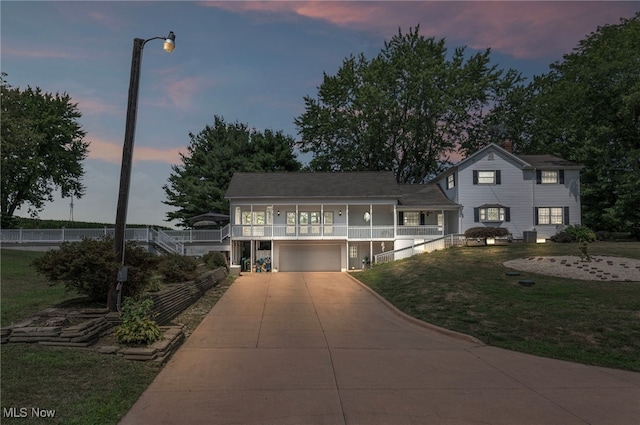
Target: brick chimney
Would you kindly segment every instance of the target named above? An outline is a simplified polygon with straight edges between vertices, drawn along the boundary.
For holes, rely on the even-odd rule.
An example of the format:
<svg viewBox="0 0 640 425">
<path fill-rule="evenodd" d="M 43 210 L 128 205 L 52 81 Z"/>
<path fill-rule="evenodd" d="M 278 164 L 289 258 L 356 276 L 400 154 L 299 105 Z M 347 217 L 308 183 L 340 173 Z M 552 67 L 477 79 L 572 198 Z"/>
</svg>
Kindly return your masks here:
<svg viewBox="0 0 640 425">
<path fill-rule="evenodd" d="M 512 142 L 510 139 L 505 139 L 502 144 L 502 147 L 507 151 L 511 153 L 513 153 L 513 149 Z"/>
</svg>

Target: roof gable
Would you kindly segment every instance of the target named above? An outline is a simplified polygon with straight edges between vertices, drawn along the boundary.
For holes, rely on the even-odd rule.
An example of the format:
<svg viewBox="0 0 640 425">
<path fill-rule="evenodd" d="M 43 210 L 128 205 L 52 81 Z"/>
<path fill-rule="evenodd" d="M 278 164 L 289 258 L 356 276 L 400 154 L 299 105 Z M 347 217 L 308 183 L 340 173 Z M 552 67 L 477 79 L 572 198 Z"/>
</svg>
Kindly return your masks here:
<svg viewBox="0 0 640 425">
<path fill-rule="evenodd" d="M 511 162 L 517 165 L 522 169 L 539 169 L 543 168 L 550 169 L 580 169 L 584 167 L 574 162 L 562 159 L 553 155 L 516 155 L 493 143 L 491 143 L 472 154 L 441 173 L 430 181 L 434 182 L 439 180 L 461 168 L 465 168 L 470 163 L 475 162 L 477 158 L 489 154 L 491 150 L 504 157 Z"/>
</svg>

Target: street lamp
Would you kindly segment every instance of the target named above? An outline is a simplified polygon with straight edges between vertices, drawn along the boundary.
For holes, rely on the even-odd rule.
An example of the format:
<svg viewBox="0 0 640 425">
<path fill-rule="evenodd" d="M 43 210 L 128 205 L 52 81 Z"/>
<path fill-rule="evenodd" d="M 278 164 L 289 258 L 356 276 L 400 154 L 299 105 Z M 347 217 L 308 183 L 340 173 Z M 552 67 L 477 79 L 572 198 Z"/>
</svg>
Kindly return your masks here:
<svg viewBox="0 0 640 425">
<path fill-rule="evenodd" d="M 118 273 L 117 280 L 112 282 L 109 288 L 108 299 L 108 306 L 111 311 L 117 310 L 115 295 L 117 291 L 127 279 L 124 263 L 125 257 L 125 231 L 131 173 L 137 110 L 142 52 L 146 43 L 152 40 L 164 39 L 164 50 L 171 53 L 175 47 L 175 35 L 171 30 L 167 37 L 155 37 L 146 39 L 134 38 L 131 69 L 125 132 L 122 159 L 118 200 L 116 216 L 114 242 L 114 254 L 116 262 L 120 262 L 121 268 Z"/>
</svg>

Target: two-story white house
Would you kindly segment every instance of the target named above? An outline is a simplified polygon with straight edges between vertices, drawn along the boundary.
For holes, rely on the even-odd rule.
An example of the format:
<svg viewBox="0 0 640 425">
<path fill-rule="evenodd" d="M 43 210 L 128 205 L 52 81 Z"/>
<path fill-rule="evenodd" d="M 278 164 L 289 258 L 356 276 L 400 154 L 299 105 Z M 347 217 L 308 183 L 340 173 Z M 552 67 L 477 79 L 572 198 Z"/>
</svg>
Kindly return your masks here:
<svg viewBox="0 0 640 425">
<path fill-rule="evenodd" d="M 459 234 L 472 227 L 489 226 L 506 227 L 515 239 L 522 239 L 524 232 L 536 230 L 538 238 L 547 238 L 555 234 L 559 225 L 580 224 L 581 218 L 579 165 L 550 155 L 515 155 L 507 149 L 491 144 L 471 155 L 426 184 L 406 185 L 398 184 L 392 172 L 278 173 L 234 173 L 225 197 L 230 203 L 231 265 L 249 264 L 270 271 L 343 271 L 363 268 L 378 254 L 408 247 L 451 234 Z"/>
<path fill-rule="evenodd" d="M 575 163 L 550 155 L 514 155 L 510 150 L 510 144 L 506 143 L 505 148 L 491 144 L 474 153 L 436 177 L 432 182 L 438 184 L 449 199 L 462 206 L 459 225 L 462 232 L 469 228 L 485 226 L 503 227 L 508 229 L 515 239 L 523 238 L 523 232 L 536 231 L 538 239 L 546 239 L 556 234 L 558 226 L 576 225 L 581 224 L 580 171 L 583 167 Z"/>
<path fill-rule="evenodd" d="M 438 185 L 398 185 L 392 172 L 359 172 L 301 173 L 234 173 L 225 197 L 230 203 L 231 241 L 230 264 L 239 265 L 247 261 L 251 264 L 262 264 L 265 269 L 273 271 L 340 271 L 363 268 L 376 254 L 408 246 L 458 232 L 460 206 L 446 197 Z"/>
</svg>

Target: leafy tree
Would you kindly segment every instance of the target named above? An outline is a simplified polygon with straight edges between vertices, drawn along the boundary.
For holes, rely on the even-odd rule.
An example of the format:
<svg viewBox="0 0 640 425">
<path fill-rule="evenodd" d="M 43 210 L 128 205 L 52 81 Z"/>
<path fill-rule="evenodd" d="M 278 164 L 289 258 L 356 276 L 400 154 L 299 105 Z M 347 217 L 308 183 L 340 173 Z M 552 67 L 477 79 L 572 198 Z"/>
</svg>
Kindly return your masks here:
<svg viewBox="0 0 640 425">
<path fill-rule="evenodd" d="M 640 237 L 640 129 L 640 12 L 630 19 L 622 19 L 620 24 L 600 27 L 560 61 L 552 65 L 549 74 L 535 78 L 530 91 L 534 92 L 530 106 L 528 130 L 531 136 L 522 149 L 528 153 L 551 153 L 585 165 L 581 175 L 581 195 L 584 223 L 591 228 L 610 231 L 630 231 Z"/>
<path fill-rule="evenodd" d="M 54 94 L 42 92 L 40 88 L 28 88 L 24 90 L 13 88 L 5 81 L 3 73 L 0 83 L 1 109 L 2 117 L 0 128 L 2 152 L 1 157 L 1 203 L 2 227 L 10 227 L 15 210 L 28 203 L 30 215 L 35 216 L 43 209 L 44 204 L 53 200 L 53 190 L 59 189 L 63 197 L 71 196 L 82 197 L 85 189 L 81 181 L 84 172 L 81 162 L 87 155 L 88 143 L 83 141 L 85 133 L 77 121 L 81 116 L 76 104 L 72 103 L 69 94 Z"/>
<path fill-rule="evenodd" d="M 491 134 L 489 125 L 498 120 L 499 114 L 489 112 L 504 102 L 509 92 L 522 81 L 521 75 L 512 70 L 505 72 L 490 64 L 490 50 L 468 56 L 463 48 L 456 48 L 449 58 L 444 39 L 438 41 L 420 35 L 418 26 L 403 35 L 401 31 L 389 41 L 375 58 L 368 60 L 362 55 L 346 58 L 335 76 L 325 74 L 316 98 L 305 96 L 305 112 L 295 120 L 301 136 L 299 146 L 302 152 L 312 152 L 314 156 L 309 165 L 311 169 L 321 171 L 344 170 L 360 170 L 395 171 L 397 182 L 408 183 L 420 182 L 444 169 L 449 164 L 447 155 L 461 148 L 465 151 L 478 149 Z"/>
<path fill-rule="evenodd" d="M 178 209 L 167 214 L 168 220 L 180 220 L 179 226 L 189 227 L 188 218 L 208 212 L 229 213 L 229 204 L 224 197 L 232 176 L 234 172 L 298 171 L 302 165 L 295 159 L 293 151 L 294 140 L 279 131 L 266 130 L 262 132 L 251 130 L 246 125 L 237 122 L 233 124 L 226 123 L 222 117 L 214 116 L 214 125 L 208 126 L 196 135 L 190 133 L 191 142 L 187 154 L 181 154 L 183 165 L 173 165 L 168 184 L 162 186 L 168 199 L 162 202 Z"/>
</svg>

